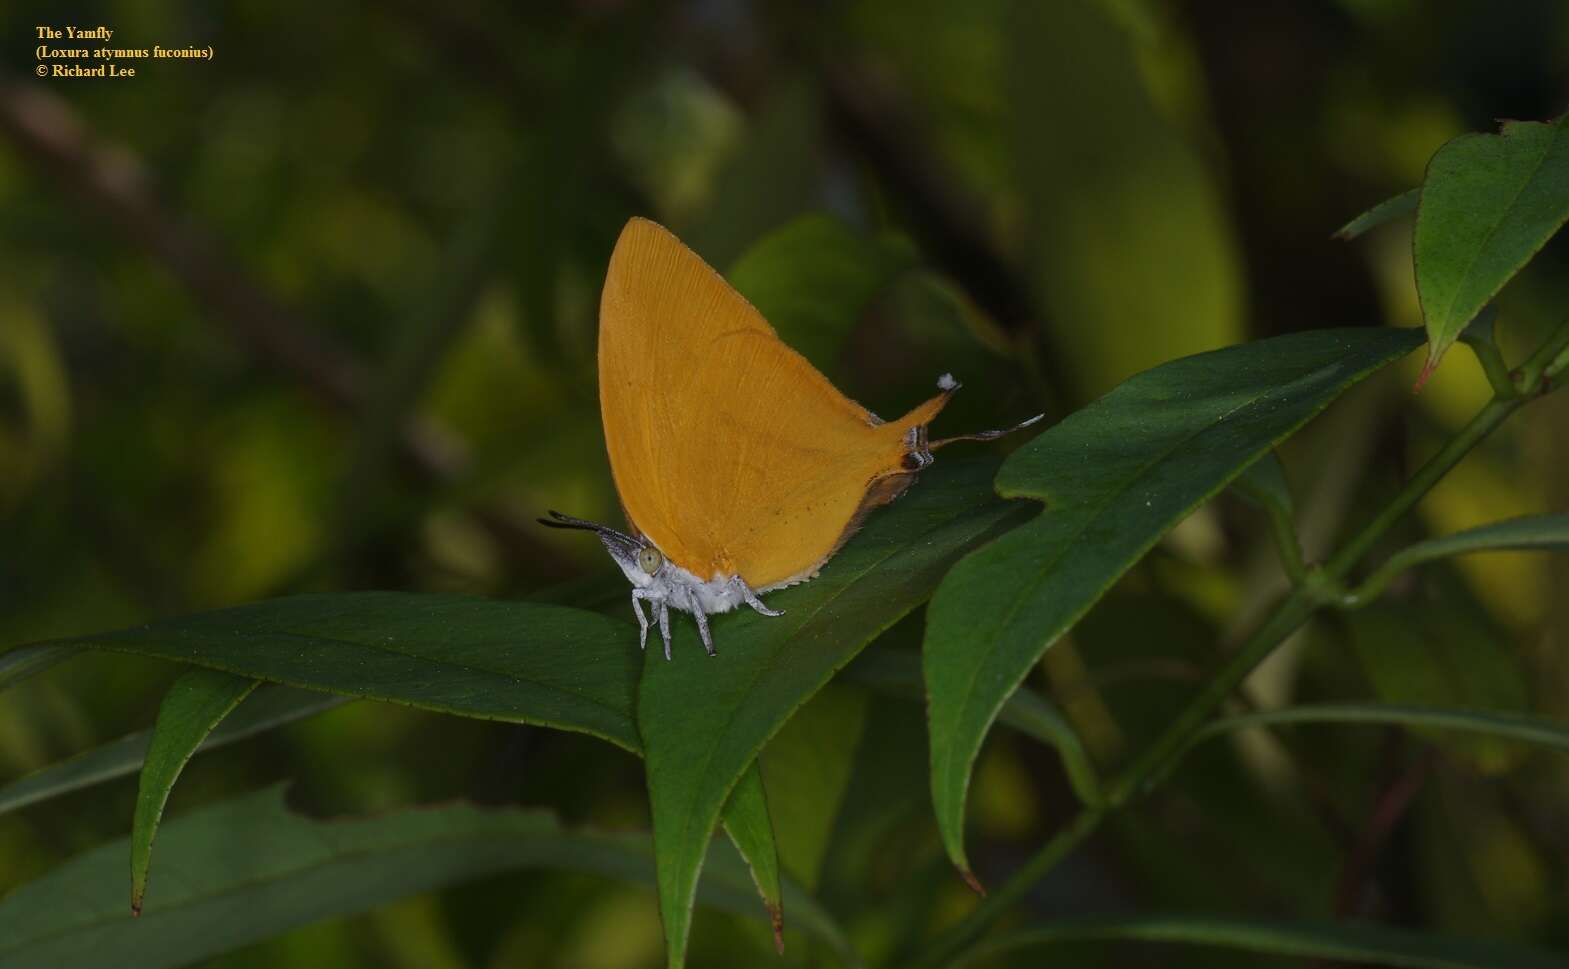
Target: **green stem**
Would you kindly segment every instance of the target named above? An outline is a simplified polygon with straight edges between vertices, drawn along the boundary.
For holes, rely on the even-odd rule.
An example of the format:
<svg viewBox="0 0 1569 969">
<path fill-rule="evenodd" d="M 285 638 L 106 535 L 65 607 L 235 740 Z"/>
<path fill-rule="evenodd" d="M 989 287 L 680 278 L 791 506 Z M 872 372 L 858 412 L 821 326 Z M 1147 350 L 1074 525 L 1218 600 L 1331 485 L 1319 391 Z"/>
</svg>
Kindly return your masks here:
<svg viewBox="0 0 1569 969">
<path fill-rule="evenodd" d="M 1299 586 L 1308 580 L 1308 571 L 1294 521 L 1288 510 L 1271 504 L 1266 506 L 1274 540 L 1283 569 L 1293 586 Z"/>
<path fill-rule="evenodd" d="M 1285 598 L 1159 737 L 1112 786 L 1108 801 L 1117 806 L 1146 791 L 1163 777 L 1167 767 L 1219 704 L 1285 639 L 1303 625 L 1317 608 L 1340 599 L 1339 585 L 1349 571 L 1401 517 L 1410 511 L 1465 455 L 1524 403 L 1520 397 L 1492 400 L 1450 441 L 1419 468 L 1379 514 L 1318 570 L 1311 571 L 1304 582 Z"/>
<path fill-rule="evenodd" d="M 1252 466 L 1232 483 L 1232 487 L 1243 497 L 1264 511 L 1270 523 L 1271 533 L 1283 570 L 1293 585 L 1301 585 L 1307 579 L 1307 568 L 1297 530 L 1289 494 L 1281 495 L 1280 490 L 1285 487 L 1284 479 L 1274 483 L 1269 480 L 1281 473 L 1277 457 L 1271 452 Z M 1264 470 L 1269 465 L 1273 465 L 1274 471 Z"/>
<path fill-rule="evenodd" d="M 972 913 L 936 940 L 915 965 L 923 968 L 943 965 L 988 927 L 1098 827 L 1106 811 L 1123 806 L 1164 779 L 1214 711 L 1267 656 L 1323 606 L 1340 601 L 1343 578 L 1399 519 L 1409 511 L 1463 458 L 1527 400 L 1544 391 L 1544 380 L 1569 365 L 1569 323 L 1567 319 L 1524 365 L 1508 393 L 1500 392 L 1452 439 L 1419 468 L 1387 505 L 1320 569 L 1307 569 L 1304 580 L 1277 604 L 1265 620 L 1148 749 L 1111 785 L 1106 808 L 1087 808 L 1046 844 Z"/>
<path fill-rule="evenodd" d="M 1469 338 L 1463 335 L 1460 339 L 1471 349 L 1481 366 L 1496 397 L 1514 397 L 1518 393 L 1509 369 L 1496 345 L 1488 338 Z"/>
<path fill-rule="evenodd" d="M 1324 571 L 1330 579 L 1340 580 L 1365 556 L 1390 527 L 1407 513 L 1473 448 L 1525 402 L 1521 397 L 1501 398 L 1495 397 L 1476 414 L 1468 424 L 1425 463 L 1407 482 L 1398 494 L 1355 536 L 1342 547 L 1324 566 Z"/>
<path fill-rule="evenodd" d="M 1344 592 L 1335 603 L 1337 607 L 1346 610 L 1359 609 L 1376 601 L 1393 581 L 1409 567 L 1400 554 L 1390 558 L 1359 585 Z"/>
<path fill-rule="evenodd" d="M 1569 365 L 1569 320 L 1565 320 L 1559 328 L 1521 367 L 1516 385 L 1522 394 L 1531 395 L 1552 389 L 1543 385 L 1545 381 L 1555 377 Z"/>
<path fill-rule="evenodd" d="M 1545 372 L 1545 377 L 1549 380 L 1556 378 L 1560 373 L 1569 368 L 1569 347 L 1565 347 L 1563 351 L 1550 363 Z"/>
<path fill-rule="evenodd" d="M 1168 767 L 1214 711 L 1277 646 L 1304 624 L 1321 603 L 1317 578 L 1296 588 L 1276 606 L 1265 620 L 1231 656 L 1221 670 L 1211 676 L 1203 689 L 1114 783 L 1108 795 L 1109 805 L 1120 806 L 1145 793 L 1165 776 Z"/>
</svg>

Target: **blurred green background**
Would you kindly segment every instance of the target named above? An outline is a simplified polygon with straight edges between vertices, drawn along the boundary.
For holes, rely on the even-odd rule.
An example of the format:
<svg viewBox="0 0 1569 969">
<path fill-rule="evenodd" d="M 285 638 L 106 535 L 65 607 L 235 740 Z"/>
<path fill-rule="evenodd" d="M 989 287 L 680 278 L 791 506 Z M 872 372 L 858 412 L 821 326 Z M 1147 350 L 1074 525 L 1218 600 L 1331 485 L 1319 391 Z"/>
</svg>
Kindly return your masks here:
<svg viewBox="0 0 1569 969">
<path fill-rule="evenodd" d="M 594 365 L 597 294 L 614 237 L 632 214 L 663 221 L 763 307 L 787 339 L 874 411 L 903 411 L 949 369 L 968 385 L 938 430 L 990 427 L 1044 408 L 1053 421 L 1148 365 L 1243 340 L 1328 325 L 1419 324 L 1405 224 L 1344 244 L 1329 234 L 1367 206 L 1419 183 L 1428 156 L 1449 137 L 1508 118 L 1547 119 L 1569 106 L 1569 8 L 1559 0 L 1262 0 L 1258 3 L 902 0 L 336 4 L 24 1 L 0 6 L 0 646 L 295 592 L 371 588 L 548 597 L 624 610 L 624 589 L 595 542 L 533 525 L 543 508 L 618 521 L 599 428 Z M 1165 795 L 1130 815 L 1041 886 L 1036 912 L 1098 912 L 1174 906 L 1265 915 L 1363 915 L 1411 925 L 1569 941 L 1569 773 L 1543 755 L 1443 738 L 1324 730 L 1206 748 Z M 647 827 L 641 769 L 633 758 L 587 738 L 359 703 L 194 762 L 171 800 L 171 813 L 287 777 L 303 810 L 338 815 L 456 797 L 553 805 L 571 822 Z M 1569 715 L 1569 567 L 1560 559 L 1494 553 L 1430 570 L 1378 611 L 1313 628 L 1250 681 L 1256 702 L 1371 696 Z M 1089 617 L 1042 673 L 1100 761 L 1114 764 L 1149 738 L 1280 579 L 1257 512 L 1225 498 L 1194 514 Z M 503 876 L 291 934 L 210 962 L 212 966 L 657 966 L 662 948 L 652 892 L 579 875 Z M 870 955 L 895 958 L 912 928 L 958 917 L 973 903 L 941 858 L 929 812 L 921 709 L 839 686 L 814 705 L 811 724 L 853 771 L 819 892 Z M 1284 452 L 1310 553 L 1323 550 L 1488 396 L 1480 370 L 1459 350 L 1418 398 L 1409 394 L 1417 362 L 1348 396 Z M 150 723 L 174 668 L 93 655 L 0 696 L 0 782 Z M 1569 400 L 1560 394 L 1516 420 L 1432 493 L 1400 539 L 1569 506 Z M 973 798 L 977 865 L 1005 871 L 1073 806 L 1052 754 L 999 734 L 984 753 Z M 0 818 L 0 893 L 129 827 L 135 783 L 126 781 Z M 113 27 L 113 46 L 214 46 L 214 61 L 140 61 L 135 79 L 32 79 L 37 24 Z M 1565 246 L 1555 245 L 1502 295 L 1501 339 L 1511 360 L 1569 306 Z M 700 913 L 691 964 L 729 967 L 773 959 L 763 926 Z M 1400 784 L 1418 786 L 1410 808 L 1370 850 L 1366 820 Z M 1120 965 L 1129 950 L 1064 949 L 1061 965 Z M 1226 965 L 1213 954 L 1161 951 L 1162 964 Z M 919 614 L 889 633 L 891 645 L 919 641 Z"/>
</svg>

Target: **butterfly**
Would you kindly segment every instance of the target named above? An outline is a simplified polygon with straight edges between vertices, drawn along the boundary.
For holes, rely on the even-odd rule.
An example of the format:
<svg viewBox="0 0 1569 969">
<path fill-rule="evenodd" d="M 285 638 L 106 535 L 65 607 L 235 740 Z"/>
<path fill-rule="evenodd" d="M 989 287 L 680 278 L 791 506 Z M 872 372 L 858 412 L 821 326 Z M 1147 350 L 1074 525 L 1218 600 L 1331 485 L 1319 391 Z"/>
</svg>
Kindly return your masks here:
<svg viewBox="0 0 1569 969">
<path fill-rule="evenodd" d="M 886 422 L 837 390 L 813 365 L 784 342 L 756 309 L 675 235 L 652 221 L 635 217 L 624 227 L 611 256 L 601 300 L 598 348 L 599 395 L 610 468 L 631 532 L 553 512 L 541 524 L 593 531 L 630 583 L 643 648 L 651 625 L 643 604 L 653 609 L 668 660 L 671 655 L 670 609 L 692 614 L 708 655 L 715 655 L 708 617 L 744 605 L 769 618 L 783 615 L 762 602 L 762 594 L 809 580 L 847 541 L 870 511 L 897 498 L 933 460 L 932 451 L 955 440 L 988 440 L 1031 425 L 1042 414 L 1006 429 L 930 442 L 927 428 L 960 385 L 947 373 L 937 380 L 938 393 L 896 420 Z"/>
</svg>

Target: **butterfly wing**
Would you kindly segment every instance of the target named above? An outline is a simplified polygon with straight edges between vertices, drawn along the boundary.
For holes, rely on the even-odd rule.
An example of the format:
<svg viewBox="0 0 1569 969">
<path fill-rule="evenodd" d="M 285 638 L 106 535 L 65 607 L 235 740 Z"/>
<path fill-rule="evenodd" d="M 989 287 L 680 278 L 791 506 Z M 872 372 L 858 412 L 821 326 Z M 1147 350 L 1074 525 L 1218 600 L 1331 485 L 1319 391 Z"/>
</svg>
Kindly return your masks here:
<svg viewBox="0 0 1569 969">
<path fill-rule="evenodd" d="M 782 342 L 763 317 L 718 274 L 663 227 L 636 218 L 624 230 L 613 253 L 602 299 L 599 344 L 600 395 L 606 440 L 615 484 L 631 524 L 677 564 L 703 579 L 740 574 L 754 588 L 764 589 L 808 577 L 836 550 L 868 507 L 894 497 L 909 480 L 910 431 L 931 421 L 947 398 L 941 394 L 894 423 L 885 423 L 842 394 L 802 356 Z"/>
</svg>

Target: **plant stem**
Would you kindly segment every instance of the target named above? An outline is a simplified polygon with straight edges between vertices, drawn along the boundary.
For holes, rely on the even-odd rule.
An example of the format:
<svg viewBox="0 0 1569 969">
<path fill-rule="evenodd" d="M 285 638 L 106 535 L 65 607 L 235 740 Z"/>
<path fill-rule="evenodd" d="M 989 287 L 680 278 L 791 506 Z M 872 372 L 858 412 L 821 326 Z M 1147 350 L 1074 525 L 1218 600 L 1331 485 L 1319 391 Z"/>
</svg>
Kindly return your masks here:
<svg viewBox="0 0 1569 969">
<path fill-rule="evenodd" d="M 1160 736 L 1113 785 L 1109 795 L 1110 805 L 1120 805 L 1156 784 L 1190 739 L 1220 703 L 1285 639 L 1303 625 L 1316 609 L 1337 598 L 1336 590 L 1347 573 L 1399 519 L 1412 509 L 1465 455 L 1524 403 L 1523 399 L 1494 397 L 1470 422 L 1416 472 L 1371 522 L 1340 549 L 1321 569 L 1313 570 L 1273 611 Z"/>
<path fill-rule="evenodd" d="M 1481 366 L 1496 396 L 1514 396 L 1517 392 L 1508 367 L 1492 338 L 1469 338 L 1463 335 L 1461 339 L 1473 352 Z"/>
<path fill-rule="evenodd" d="M 1321 568 L 1308 569 L 1303 581 L 1292 589 L 1152 745 L 1110 786 L 1106 808 L 1086 808 L 969 915 L 933 943 L 916 965 L 922 969 L 943 965 L 1001 916 L 1003 912 L 1096 829 L 1107 811 L 1122 807 L 1163 780 L 1213 712 L 1254 669 L 1319 609 L 1340 600 L 1344 577 L 1398 520 L 1411 510 L 1454 466 L 1526 401 L 1547 389 L 1543 381 L 1569 365 L 1569 323 L 1568 319 L 1526 362 L 1509 391 L 1500 390 L 1448 443 L 1424 463 L 1382 510 Z"/>
<path fill-rule="evenodd" d="M 1374 545 L 1393 524 L 1408 512 L 1473 448 L 1525 402 L 1521 397 L 1504 398 L 1495 397 L 1476 414 L 1469 423 L 1425 463 L 1379 513 L 1325 564 L 1323 571 L 1331 579 L 1341 581 L 1350 570 Z"/>
<path fill-rule="evenodd" d="M 1282 567 L 1293 586 L 1298 586 L 1307 581 L 1308 571 L 1294 521 L 1288 510 L 1272 504 L 1266 507 L 1271 526 L 1272 534 Z"/>
<path fill-rule="evenodd" d="M 1548 366 L 1545 372 L 1546 379 L 1551 380 L 1555 378 L 1563 371 L 1569 367 L 1569 346 L 1566 346 L 1556 359 Z"/>
<path fill-rule="evenodd" d="M 1303 625 L 1320 604 L 1318 581 L 1310 579 L 1307 584 L 1294 588 L 1209 680 L 1203 689 L 1113 784 L 1108 795 L 1108 804 L 1116 808 L 1141 795 L 1160 781 L 1174 764 L 1194 733 L 1200 729 L 1219 704 L 1285 639 Z"/>
<path fill-rule="evenodd" d="M 1550 389 L 1543 386 L 1544 380 L 1550 379 L 1569 366 L 1569 320 L 1565 320 L 1559 327 L 1520 368 L 1516 384 L 1522 394 L 1527 396 Z"/>
</svg>

